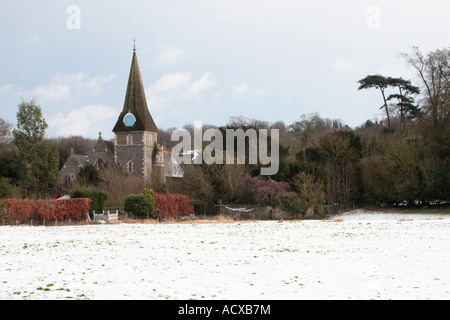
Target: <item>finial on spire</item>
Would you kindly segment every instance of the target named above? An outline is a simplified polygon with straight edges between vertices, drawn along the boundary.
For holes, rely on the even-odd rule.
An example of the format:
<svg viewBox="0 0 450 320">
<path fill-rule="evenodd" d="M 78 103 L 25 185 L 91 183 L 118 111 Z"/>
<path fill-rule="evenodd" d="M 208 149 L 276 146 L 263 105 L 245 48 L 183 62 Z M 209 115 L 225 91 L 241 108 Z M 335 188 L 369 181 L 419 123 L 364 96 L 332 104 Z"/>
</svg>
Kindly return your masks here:
<svg viewBox="0 0 450 320">
<path fill-rule="evenodd" d="M 134 43 L 134 47 L 133 51 L 136 52 L 136 42 L 134 37 L 133 41 Z"/>
</svg>

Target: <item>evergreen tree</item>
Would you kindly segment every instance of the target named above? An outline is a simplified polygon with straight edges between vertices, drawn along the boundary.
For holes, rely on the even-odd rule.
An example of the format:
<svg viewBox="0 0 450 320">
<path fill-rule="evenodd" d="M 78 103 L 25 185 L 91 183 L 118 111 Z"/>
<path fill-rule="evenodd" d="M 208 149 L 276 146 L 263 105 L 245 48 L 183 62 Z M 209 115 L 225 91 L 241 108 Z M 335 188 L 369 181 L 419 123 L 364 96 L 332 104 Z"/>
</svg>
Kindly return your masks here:
<svg viewBox="0 0 450 320">
<path fill-rule="evenodd" d="M 80 171 L 78 175 L 79 180 L 84 182 L 87 185 L 92 185 L 97 186 L 101 181 L 100 175 L 99 172 L 95 166 L 91 164 L 87 165 L 85 165 Z"/>
<path fill-rule="evenodd" d="M 32 175 L 37 178 L 37 183 L 36 190 L 40 195 L 45 197 L 46 193 L 54 186 L 58 183 L 59 179 L 59 155 L 57 149 L 47 140 L 43 140 L 39 145 L 37 149 L 37 160 L 35 165 L 32 171 Z"/>
<path fill-rule="evenodd" d="M 373 88 L 379 89 L 382 94 L 383 99 L 384 103 L 380 108 L 380 109 L 385 108 L 387 118 L 388 122 L 388 128 L 391 129 L 390 115 L 389 112 L 387 103 L 387 99 L 385 93 L 386 87 L 387 89 L 390 85 L 390 78 L 382 76 L 377 74 L 378 75 L 369 75 L 362 79 L 357 82 L 360 84 L 358 90 Z"/>
<path fill-rule="evenodd" d="M 389 85 L 392 87 L 397 87 L 399 91 L 399 94 L 391 94 L 387 99 L 387 101 L 394 99 L 398 100 L 397 106 L 400 112 L 401 129 L 404 130 L 404 124 L 406 119 L 411 119 L 417 117 L 419 111 L 419 107 L 414 104 L 414 99 L 409 95 L 414 94 L 419 94 L 421 90 L 417 87 L 412 85 L 409 80 L 405 80 L 401 78 L 388 78 Z"/>
<path fill-rule="evenodd" d="M 17 128 L 13 131 L 14 143 L 16 145 L 21 168 L 21 174 L 19 183 L 25 191 L 25 195 L 35 195 L 38 197 L 44 196 L 48 191 L 58 180 L 58 155 L 51 143 L 44 141 L 45 131 L 48 126 L 43 116 L 40 106 L 33 100 L 28 102 L 24 101 L 19 105 L 17 115 Z"/>
</svg>

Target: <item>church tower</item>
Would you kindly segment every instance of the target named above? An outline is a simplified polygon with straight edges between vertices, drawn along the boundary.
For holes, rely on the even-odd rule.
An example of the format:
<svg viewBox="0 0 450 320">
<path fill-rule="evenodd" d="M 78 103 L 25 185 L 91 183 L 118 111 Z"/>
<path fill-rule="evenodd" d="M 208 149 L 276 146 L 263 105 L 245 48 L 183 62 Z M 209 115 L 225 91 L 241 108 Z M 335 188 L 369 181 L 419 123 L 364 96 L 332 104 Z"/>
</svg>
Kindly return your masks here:
<svg viewBox="0 0 450 320">
<path fill-rule="evenodd" d="M 114 143 L 115 147 L 115 162 L 131 177 L 135 177 L 147 179 L 151 179 L 152 174 L 154 146 L 157 145 L 157 134 L 158 130 L 148 108 L 143 84 L 139 67 L 135 47 L 133 53 L 131 66 L 127 88 L 123 110 L 122 111 L 113 130 L 115 137 Z"/>
</svg>

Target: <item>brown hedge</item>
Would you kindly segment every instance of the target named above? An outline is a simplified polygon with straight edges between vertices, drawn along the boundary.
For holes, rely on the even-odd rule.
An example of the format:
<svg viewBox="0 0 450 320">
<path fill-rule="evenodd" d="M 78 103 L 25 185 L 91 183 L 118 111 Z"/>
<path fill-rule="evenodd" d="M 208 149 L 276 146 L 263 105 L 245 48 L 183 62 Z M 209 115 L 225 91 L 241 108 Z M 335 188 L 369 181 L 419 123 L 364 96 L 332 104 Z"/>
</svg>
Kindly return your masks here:
<svg viewBox="0 0 450 320">
<path fill-rule="evenodd" d="M 23 221 L 36 220 L 46 221 L 65 220 L 69 219 L 78 221 L 81 220 L 86 219 L 90 208 L 91 199 L 83 198 L 77 199 L 51 200 L 14 199 L 8 199 L 4 208 L 5 216 L 7 219 L 11 219 Z"/>
<path fill-rule="evenodd" d="M 161 219 L 177 218 L 181 216 L 186 216 L 194 212 L 194 208 L 187 196 L 178 194 L 165 193 L 167 194 L 154 194 L 155 205 L 157 212 L 158 218 Z"/>
</svg>

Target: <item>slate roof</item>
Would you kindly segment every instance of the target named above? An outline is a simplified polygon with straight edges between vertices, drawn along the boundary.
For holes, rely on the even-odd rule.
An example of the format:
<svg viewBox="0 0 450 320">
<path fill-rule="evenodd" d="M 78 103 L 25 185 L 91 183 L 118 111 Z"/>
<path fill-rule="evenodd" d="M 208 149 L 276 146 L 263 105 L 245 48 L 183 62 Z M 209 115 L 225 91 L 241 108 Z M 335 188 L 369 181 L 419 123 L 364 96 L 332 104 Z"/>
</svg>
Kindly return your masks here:
<svg viewBox="0 0 450 320">
<path fill-rule="evenodd" d="M 181 178 L 184 176 L 184 172 L 181 166 L 171 152 L 164 150 L 163 149 L 164 159 L 164 163 L 165 175 L 168 177 L 172 177 Z"/>
<path fill-rule="evenodd" d="M 95 165 L 98 160 L 101 159 L 105 163 L 109 161 L 113 161 L 114 157 L 113 158 L 113 153 L 107 146 L 102 138 L 101 133 L 99 133 L 99 137 L 96 144 L 93 149 L 85 163 Z"/>
<path fill-rule="evenodd" d="M 63 166 L 60 171 L 60 176 L 62 181 L 63 181 L 72 174 L 77 175 L 80 171 L 84 167 L 89 164 L 96 165 L 97 161 L 102 160 L 103 164 L 114 160 L 113 152 L 107 146 L 101 136 L 101 133 L 99 133 L 99 137 L 95 146 L 89 155 L 78 155 L 74 154 L 72 147 L 71 152 L 69 157 Z"/>
<path fill-rule="evenodd" d="M 148 109 L 145 93 L 137 58 L 136 52 L 134 49 L 125 99 L 123 110 L 121 113 L 113 130 L 114 133 L 121 132 L 150 131 L 153 132 L 158 132 L 156 125 Z M 129 112 L 134 114 L 136 118 L 136 123 L 131 127 L 127 127 L 123 122 L 123 117 Z"/>
</svg>

